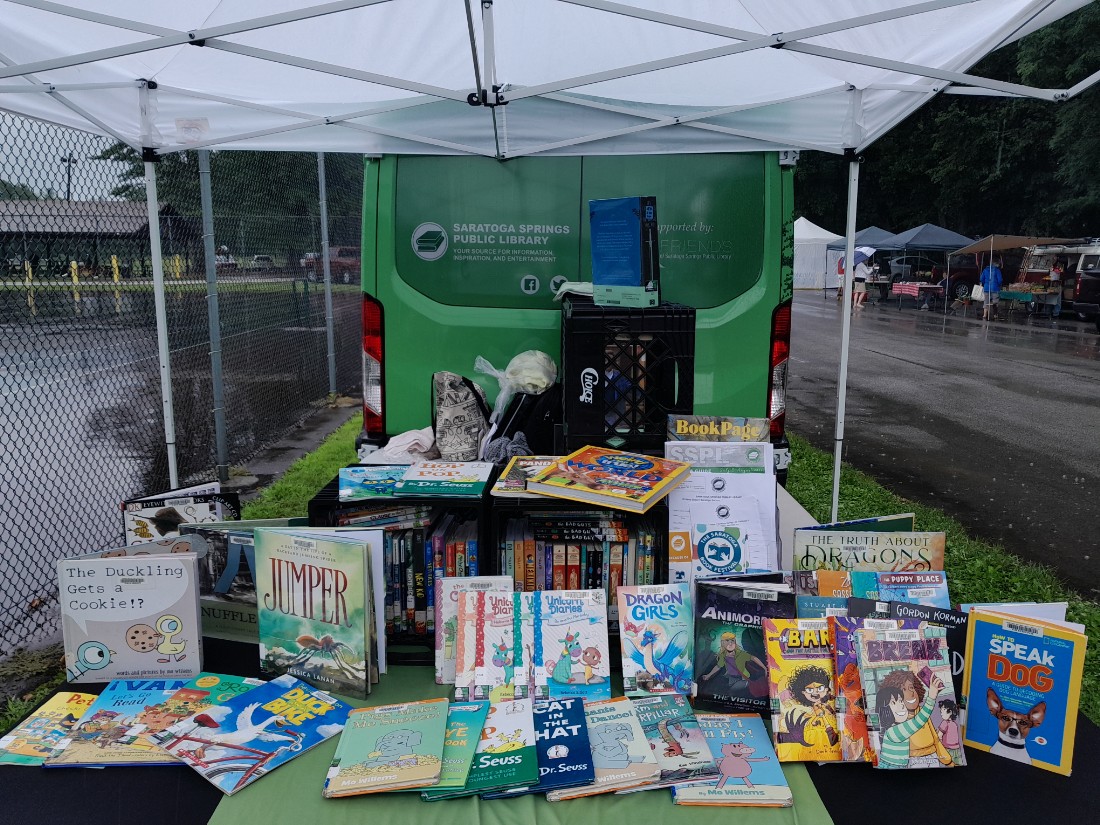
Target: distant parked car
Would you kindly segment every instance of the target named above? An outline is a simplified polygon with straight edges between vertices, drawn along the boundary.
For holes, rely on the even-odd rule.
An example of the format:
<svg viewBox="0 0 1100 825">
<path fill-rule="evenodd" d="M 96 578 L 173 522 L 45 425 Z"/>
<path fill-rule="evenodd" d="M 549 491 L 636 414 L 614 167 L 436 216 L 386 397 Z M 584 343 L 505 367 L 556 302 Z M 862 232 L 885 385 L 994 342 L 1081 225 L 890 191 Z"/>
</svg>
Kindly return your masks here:
<svg viewBox="0 0 1100 825">
<path fill-rule="evenodd" d="M 919 280 L 924 281 L 939 280 L 942 276 L 942 265 L 927 257 L 916 255 L 904 255 L 889 259 L 891 276 L 893 281 L 912 281 Z"/>
<path fill-rule="evenodd" d="M 216 272 L 234 272 L 238 270 L 238 263 L 234 258 L 228 255 L 215 255 L 215 262 Z"/>
<path fill-rule="evenodd" d="M 329 251 L 329 263 L 331 275 L 334 282 L 341 282 L 347 284 L 359 281 L 361 270 L 361 252 L 359 247 L 343 246 L 330 246 Z M 323 280 L 324 274 L 323 262 L 320 253 L 307 253 L 300 262 L 307 277 L 310 281 L 316 281 Z"/>
<path fill-rule="evenodd" d="M 273 257 L 269 255 L 253 255 L 246 268 L 251 271 L 266 272 L 272 271 L 276 268 Z"/>
</svg>

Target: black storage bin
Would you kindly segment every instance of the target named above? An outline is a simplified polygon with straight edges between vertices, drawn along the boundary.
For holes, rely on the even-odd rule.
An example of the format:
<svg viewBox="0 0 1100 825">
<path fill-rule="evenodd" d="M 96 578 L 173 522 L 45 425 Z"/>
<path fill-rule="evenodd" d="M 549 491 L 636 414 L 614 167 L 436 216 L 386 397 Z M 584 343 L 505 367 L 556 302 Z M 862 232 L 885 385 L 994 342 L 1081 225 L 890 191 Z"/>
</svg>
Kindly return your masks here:
<svg viewBox="0 0 1100 825">
<path fill-rule="evenodd" d="M 666 439 L 667 415 L 693 413 L 694 392 L 695 308 L 663 301 L 658 307 L 642 309 L 596 306 L 589 296 L 568 295 L 563 299 L 561 330 L 564 447 L 567 453 L 590 444 L 638 452 L 660 452 Z"/>
</svg>

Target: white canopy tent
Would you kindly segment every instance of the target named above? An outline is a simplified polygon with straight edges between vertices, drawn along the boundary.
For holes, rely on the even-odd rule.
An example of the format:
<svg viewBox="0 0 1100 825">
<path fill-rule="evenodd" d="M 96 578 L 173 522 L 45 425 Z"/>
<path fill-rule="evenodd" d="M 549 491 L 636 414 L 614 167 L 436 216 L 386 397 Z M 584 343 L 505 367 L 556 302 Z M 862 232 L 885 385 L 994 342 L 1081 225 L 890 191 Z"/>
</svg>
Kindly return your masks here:
<svg viewBox="0 0 1100 825">
<path fill-rule="evenodd" d="M 635 3 L 594 0 L 347 0 L 314 4 L 294 0 L 117 0 L 0 0 L 0 110 L 104 134 L 143 150 L 148 162 L 158 155 L 191 148 L 481 155 L 503 159 L 532 154 L 637 154 L 808 149 L 852 155 L 847 250 L 852 255 L 859 152 L 938 93 L 1010 95 L 1053 101 L 1069 99 L 1100 79 L 1099 71 L 1068 89 L 1038 89 L 965 74 L 983 56 L 1087 4 L 1090 0 L 644 0 Z M 175 473 L 171 391 L 158 238 L 152 238 L 169 471 Z M 838 392 L 836 469 L 839 473 L 850 315 L 845 312 Z M 149 209 L 155 211 L 155 167 L 146 162 Z"/>
<path fill-rule="evenodd" d="M 794 289 L 823 289 L 829 286 L 836 286 L 835 258 L 832 279 L 829 278 L 828 244 L 843 237 L 817 226 L 803 216 L 794 221 Z"/>
</svg>

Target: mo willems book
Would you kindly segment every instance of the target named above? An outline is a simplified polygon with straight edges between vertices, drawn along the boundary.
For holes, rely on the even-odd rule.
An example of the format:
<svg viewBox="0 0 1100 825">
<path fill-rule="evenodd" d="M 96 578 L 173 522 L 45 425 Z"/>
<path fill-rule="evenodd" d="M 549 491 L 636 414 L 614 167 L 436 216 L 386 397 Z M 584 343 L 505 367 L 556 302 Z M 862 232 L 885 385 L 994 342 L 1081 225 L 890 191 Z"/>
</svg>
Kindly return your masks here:
<svg viewBox="0 0 1100 825">
<path fill-rule="evenodd" d="M 533 477 L 528 483 L 528 491 L 546 495 L 610 507 L 637 513 L 645 512 L 688 476 L 691 466 L 687 463 L 588 445 L 562 458 Z"/>
<path fill-rule="evenodd" d="M 351 710 L 342 732 L 322 790 L 323 796 L 330 798 L 429 786 L 439 782 L 449 702 L 441 698 Z"/>
<path fill-rule="evenodd" d="M 537 498 L 537 494 L 527 492 L 527 483 L 533 475 L 557 462 L 557 456 L 513 456 L 490 490 L 491 495 L 499 497 Z"/>
<path fill-rule="evenodd" d="M 810 529 L 797 529 L 794 534 L 793 551 L 793 565 L 795 570 L 833 569 L 838 570 L 878 570 L 890 572 L 923 572 L 931 570 L 943 571 L 945 534 L 941 532 L 919 532 L 829 531 Z"/>
<path fill-rule="evenodd" d="M 715 781 L 717 777 L 717 768 L 706 740 L 686 696 L 675 694 L 663 694 L 654 696 L 636 698 L 631 700 L 643 730 L 661 770 L 660 779 L 652 787 L 670 787 Z"/>
<path fill-rule="evenodd" d="M 323 741 L 341 732 L 351 708 L 339 700 L 302 682 L 287 673 L 219 705 L 208 708 L 179 722 L 168 729 L 171 736 L 163 744 L 164 749 L 194 769 L 226 794 L 232 794 Z"/>
<path fill-rule="evenodd" d="M 684 805 L 710 805 L 788 807 L 793 804 L 793 797 L 771 743 L 769 734 L 760 716 L 756 714 L 719 714 L 699 713 L 697 720 L 718 768 L 718 777 L 706 783 L 672 788 L 673 803 Z"/>
<path fill-rule="evenodd" d="M 952 688 L 950 659 L 943 627 L 923 623 L 916 629 L 880 629 L 866 625 L 857 633 L 859 668 L 867 707 L 870 740 L 877 756 L 876 767 L 886 769 L 940 768 L 965 765 L 957 699 Z"/>
<path fill-rule="evenodd" d="M 667 693 L 691 694 L 694 635 L 690 585 L 686 584 L 652 585 L 619 586 L 617 594 L 623 674 L 623 692 L 629 696 L 644 696 Z"/>
<path fill-rule="evenodd" d="M 162 717 L 157 706 L 168 699 L 187 683 L 183 680 L 165 679 L 146 680 L 127 679 L 111 681 L 86 710 L 68 736 L 58 742 L 55 751 L 42 763 L 46 767 L 80 767 L 170 765 L 178 764 L 178 760 L 161 750 L 151 738 L 150 733 L 159 729 Z"/>
<path fill-rule="evenodd" d="M 70 735 L 71 730 L 95 699 L 96 695 L 69 691 L 64 691 L 53 695 L 12 731 L 0 738 L 0 764 L 41 765 L 47 757 L 54 753 L 60 741 Z"/>
<path fill-rule="evenodd" d="M 840 737 L 835 707 L 833 650 L 827 620 L 787 619 L 767 618 L 762 622 L 767 652 L 773 737 L 776 745 L 776 752 L 780 761 L 837 761 L 841 760 Z"/>
<path fill-rule="evenodd" d="M 280 675 L 288 673 L 315 687 L 357 697 L 369 696 L 371 685 L 369 665 L 374 608 L 369 545 L 360 539 L 265 528 L 256 530 L 257 600 L 261 668 L 266 674 Z"/>
<path fill-rule="evenodd" d="M 201 671 L 201 632 L 195 555 L 190 553 L 163 555 L 103 557 L 87 556 L 57 561 L 67 680 L 71 683 L 108 681 L 114 679 L 190 679 Z"/>
<path fill-rule="evenodd" d="M 340 468 L 338 475 L 338 497 L 340 502 L 351 502 L 393 496 L 396 483 L 402 479 L 408 469 L 408 465 L 371 465 Z"/>
<path fill-rule="evenodd" d="M 547 672 L 550 698 L 578 696 L 587 701 L 611 698 L 611 693 L 606 594 L 602 589 L 541 591 L 542 637 L 542 661 Z"/>
<path fill-rule="evenodd" d="M 179 535 L 180 525 L 184 523 L 217 522 L 229 519 L 240 519 L 239 496 L 235 493 L 221 493 L 219 483 L 211 483 L 123 501 L 122 507 L 126 544 L 134 544 L 161 538 L 169 538 Z"/>
<path fill-rule="evenodd" d="M 401 496 L 446 496 L 472 498 L 479 497 L 487 485 L 494 466 L 491 462 L 460 462 L 427 461 L 417 463 L 408 468 L 401 480 L 394 485 L 394 493 Z"/>
<path fill-rule="evenodd" d="M 511 592 L 513 588 L 513 580 L 507 576 L 477 576 L 475 577 L 441 577 L 437 579 L 435 589 L 436 616 L 435 631 L 435 667 L 437 684 L 455 684 L 455 669 L 458 626 L 458 602 L 461 593 L 467 591 L 480 591 Z"/>
<path fill-rule="evenodd" d="M 450 792 L 464 788 L 489 709 L 489 702 L 449 703 L 443 747 L 440 776 L 437 783 L 421 792 L 421 798 L 430 801 Z"/>
<path fill-rule="evenodd" d="M 1064 775 L 1071 773 L 1079 699 L 1087 639 L 1080 624 L 1050 622 L 994 612 L 980 607 L 970 614 L 966 658 L 968 664 L 965 690 L 969 698 L 965 743 L 978 749 Z"/>
</svg>

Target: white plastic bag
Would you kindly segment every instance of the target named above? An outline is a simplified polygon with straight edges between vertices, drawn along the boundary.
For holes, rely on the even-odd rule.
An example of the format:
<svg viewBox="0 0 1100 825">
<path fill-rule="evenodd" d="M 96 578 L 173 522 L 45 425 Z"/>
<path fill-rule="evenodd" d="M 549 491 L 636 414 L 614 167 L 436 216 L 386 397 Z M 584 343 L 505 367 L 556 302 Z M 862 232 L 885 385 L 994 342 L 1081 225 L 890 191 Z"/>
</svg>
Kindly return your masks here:
<svg viewBox="0 0 1100 825">
<path fill-rule="evenodd" d="M 494 377 L 498 380 L 500 388 L 490 420 L 494 424 L 498 421 L 516 392 L 521 392 L 534 395 L 540 394 L 556 383 L 557 375 L 556 365 L 550 356 L 541 351 L 531 350 L 519 354 L 513 358 L 503 372 L 498 370 L 481 355 L 476 358 L 474 368 L 476 372 Z"/>
</svg>

